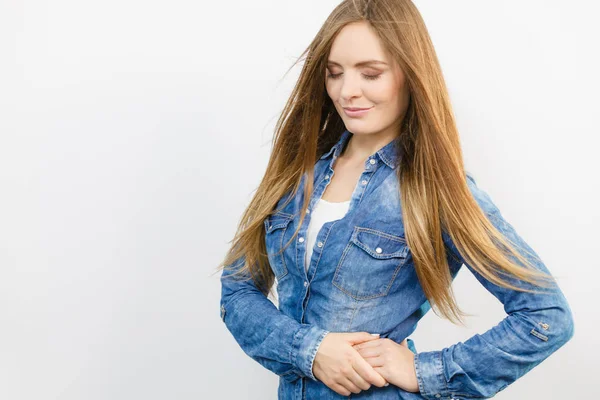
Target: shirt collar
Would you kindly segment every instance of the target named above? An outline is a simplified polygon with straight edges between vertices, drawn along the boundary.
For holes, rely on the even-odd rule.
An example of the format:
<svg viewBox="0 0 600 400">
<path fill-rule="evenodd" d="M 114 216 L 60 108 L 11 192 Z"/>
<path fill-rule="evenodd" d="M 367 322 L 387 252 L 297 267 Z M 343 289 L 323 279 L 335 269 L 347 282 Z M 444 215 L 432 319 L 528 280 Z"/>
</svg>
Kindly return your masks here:
<svg viewBox="0 0 600 400">
<path fill-rule="evenodd" d="M 370 158 L 376 157 L 393 169 L 398 165 L 401 155 L 401 149 L 396 138 L 371 155 Z M 333 157 L 336 158 L 340 155 L 341 151 L 345 146 L 353 134 L 346 129 L 341 135 L 337 143 L 333 145 L 329 151 L 319 158 L 324 159 Z"/>
</svg>

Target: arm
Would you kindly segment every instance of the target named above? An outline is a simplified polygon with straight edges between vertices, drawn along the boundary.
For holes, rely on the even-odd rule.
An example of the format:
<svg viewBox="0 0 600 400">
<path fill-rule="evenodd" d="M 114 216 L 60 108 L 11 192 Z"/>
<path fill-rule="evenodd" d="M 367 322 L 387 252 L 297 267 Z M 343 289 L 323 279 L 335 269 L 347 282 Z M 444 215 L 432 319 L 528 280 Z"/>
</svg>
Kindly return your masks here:
<svg viewBox="0 0 600 400">
<path fill-rule="evenodd" d="M 570 307 L 557 284 L 550 289 L 538 287 L 510 278 L 511 283 L 533 289 L 549 291 L 549 294 L 535 294 L 515 291 L 497 286 L 483 277 L 470 266 L 465 264 L 479 282 L 501 302 L 507 315 L 500 323 L 482 334 L 476 334 L 464 342 L 460 342 L 440 351 L 423 352 L 415 355 L 415 367 L 420 393 L 428 399 L 489 398 L 515 381 L 540 363 L 566 343 L 574 335 L 574 324 Z M 512 225 L 506 221 L 488 195 L 481 189 L 477 187 L 474 180 L 468 175 L 469 186 L 478 202 L 494 225 L 521 249 L 525 249 L 539 257 L 518 234 Z M 450 251 L 458 260 L 452 262 L 459 268 L 464 262 L 455 246 L 449 242 Z M 538 261 L 536 267 L 549 274 L 549 271 L 543 263 Z"/>
<path fill-rule="evenodd" d="M 224 269 L 221 276 L 221 298 L 220 302 L 221 318 L 244 352 L 266 368 L 287 380 L 292 382 L 302 377 L 307 377 L 316 381 L 312 371 L 313 362 L 319 345 L 324 337 L 329 332 L 314 325 L 302 324 L 282 313 L 255 285 L 252 279 L 245 281 L 231 277 L 232 271 L 228 269 Z M 242 266 L 246 257 L 242 257 L 234 263 L 237 269 Z"/>
</svg>

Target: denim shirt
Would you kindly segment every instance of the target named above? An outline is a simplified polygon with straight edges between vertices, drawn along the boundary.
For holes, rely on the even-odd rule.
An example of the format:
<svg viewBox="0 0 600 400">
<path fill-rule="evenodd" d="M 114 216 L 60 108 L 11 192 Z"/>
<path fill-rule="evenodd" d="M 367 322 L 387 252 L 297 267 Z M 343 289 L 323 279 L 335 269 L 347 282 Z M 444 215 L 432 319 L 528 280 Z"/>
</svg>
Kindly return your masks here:
<svg viewBox="0 0 600 400">
<path fill-rule="evenodd" d="M 343 218 L 325 223 L 318 233 L 308 270 L 304 268 L 306 252 L 306 235 L 312 209 L 323 194 L 333 175 L 333 164 L 353 134 L 346 130 L 335 145 L 315 163 L 314 188 L 307 214 L 298 235 L 282 254 L 275 255 L 291 237 L 298 225 L 306 173 L 296 197 L 281 209 L 291 192 L 281 198 L 277 206 L 278 212 L 264 220 L 266 246 L 270 265 L 276 278 L 278 308 L 249 281 L 225 279 L 231 272 L 223 270 L 221 277 L 220 315 L 227 328 L 247 355 L 279 376 L 278 400 L 347 399 L 314 377 L 312 367 L 319 345 L 327 333 L 366 331 L 399 343 L 413 333 L 420 319 L 431 309 L 419 282 L 410 251 L 406 243 L 396 171 L 401 155 L 395 141 L 390 142 L 368 158 L 352 195 L 348 212 Z M 557 284 L 545 294 L 532 294 L 503 288 L 488 281 L 468 265 L 464 264 L 482 285 L 502 303 L 507 316 L 488 331 L 438 351 L 418 352 L 412 339 L 406 340 L 413 353 L 419 393 L 408 392 L 392 384 L 382 388 L 374 386 L 348 397 L 358 399 L 481 399 L 491 397 L 540 363 L 569 340 L 574 332 L 572 312 Z M 504 218 L 487 193 L 478 187 L 468 172 L 467 183 L 476 201 L 493 224 L 521 249 L 525 249 L 537 256 Z M 443 235 L 450 271 L 453 280 L 464 262 L 448 235 Z M 243 256 L 230 265 L 242 266 L 245 261 Z M 543 263 L 535 261 L 536 267 L 550 273 Z M 535 288 L 520 281 L 510 280 L 514 284 Z"/>
</svg>

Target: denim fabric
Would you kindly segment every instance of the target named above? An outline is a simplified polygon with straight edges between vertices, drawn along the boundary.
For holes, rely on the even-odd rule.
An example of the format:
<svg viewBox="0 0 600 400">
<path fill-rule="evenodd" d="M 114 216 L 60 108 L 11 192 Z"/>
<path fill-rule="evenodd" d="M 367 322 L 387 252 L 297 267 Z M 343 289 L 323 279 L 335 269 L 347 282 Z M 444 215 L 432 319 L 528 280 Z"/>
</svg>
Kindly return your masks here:
<svg viewBox="0 0 600 400">
<path fill-rule="evenodd" d="M 400 342 L 412 334 L 421 318 L 429 311 L 430 306 L 419 283 L 411 254 L 406 242 L 396 173 L 401 153 L 394 140 L 368 158 L 352 195 L 349 211 L 342 219 L 325 223 L 318 234 L 308 271 L 304 269 L 305 237 L 311 213 L 306 216 L 296 240 L 280 255 L 274 254 L 289 240 L 298 224 L 306 175 L 296 197 L 284 206 L 292 191 L 281 198 L 277 206 L 279 211 L 265 219 L 266 243 L 270 265 L 277 280 L 278 308 L 249 282 L 225 278 L 231 273 L 224 271 L 221 276 L 222 291 L 220 305 L 222 320 L 246 354 L 279 376 L 278 398 L 286 400 L 349 398 L 336 393 L 314 377 L 312 370 L 314 358 L 321 341 L 328 332 L 346 332 L 367 331 Z M 415 367 L 420 393 L 407 392 L 393 385 L 381 388 L 375 386 L 348 397 L 356 399 L 481 399 L 491 397 L 544 360 L 572 337 L 574 328 L 570 307 L 557 285 L 545 294 L 532 294 L 505 289 L 489 282 L 464 262 L 448 236 L 444 234 L 450 271 L 453 279 L 464 264 L 479 282 L 503 304 L 507 316 L 488 331 L 438 351 L 418 352 L 412 339 L 408 339 L 409 347 L 415 354 Z M 537 256 L 504 218 L 487 193 L 477 186 L 472 176 L 467 173 L 468 185 L 476 200 L 491 222 L 521 249 L 525 249 Z M 309 211 L 322 196 L 333 175 L 332 167 L 353 133 L 346 130 L 339 140 L 315 165 L 314 190 L 309 206 Z M 535 266 L 546 272 L 550 271 L 538 260 Z M 234 264 L 241 266 L 245 260 L 242 256 Z M 522 286 L 532 286 L 512 280 Z"/>
</svg>

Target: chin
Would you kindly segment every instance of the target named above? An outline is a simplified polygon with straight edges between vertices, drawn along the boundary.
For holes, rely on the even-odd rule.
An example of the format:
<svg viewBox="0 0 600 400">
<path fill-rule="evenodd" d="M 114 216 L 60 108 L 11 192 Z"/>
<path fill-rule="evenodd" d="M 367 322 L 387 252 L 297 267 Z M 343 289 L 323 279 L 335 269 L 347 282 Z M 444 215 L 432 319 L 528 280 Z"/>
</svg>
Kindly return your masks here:
<svg viewBox="0 0 600 400">
<path fill-rule="evenodd" d="M 356 135 L 368 135 L 376 131 L 376 130 L 367 123 L 367 124 L 362 123 L 362 121 L 350 121 L 349 123 L 345 124 L 347 129 L 352 133 Z"/>
</svg>

